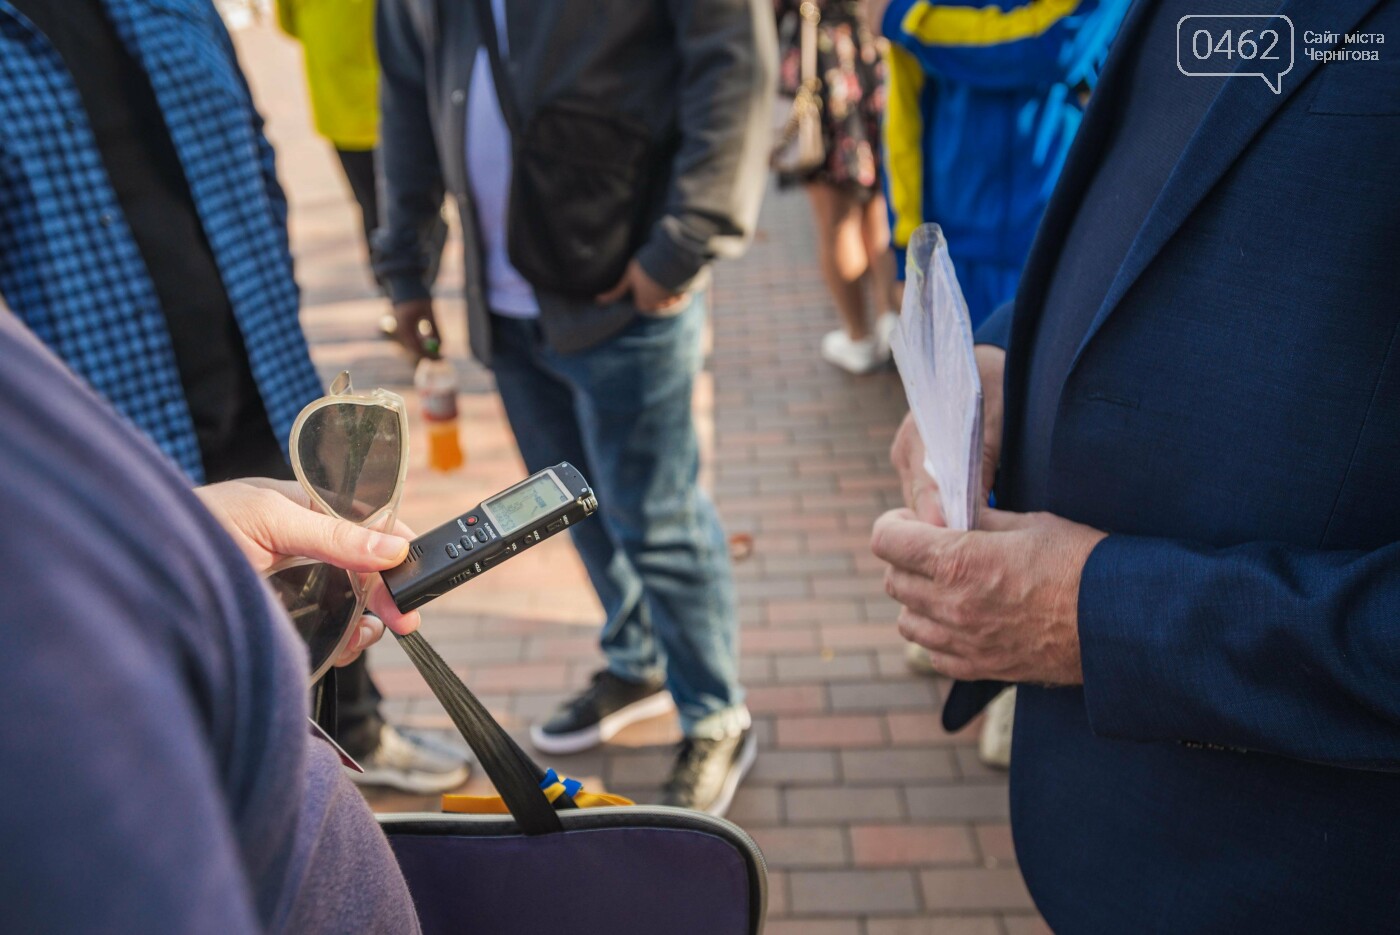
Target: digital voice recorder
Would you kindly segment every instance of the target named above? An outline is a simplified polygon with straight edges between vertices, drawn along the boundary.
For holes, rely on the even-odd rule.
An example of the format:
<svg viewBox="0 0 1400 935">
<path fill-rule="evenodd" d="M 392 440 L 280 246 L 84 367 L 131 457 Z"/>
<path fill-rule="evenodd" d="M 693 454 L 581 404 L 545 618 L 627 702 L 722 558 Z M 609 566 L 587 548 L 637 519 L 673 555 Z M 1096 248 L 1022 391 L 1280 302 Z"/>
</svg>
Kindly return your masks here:
<svg viewBox="0 0 1400 935">
<path fill-rule="evenodd" d="M 533 545 L 591 516 L 597 510 L 597 498 L 580 472 L 568 462 L 541 471 L 485 501 L 476 508 L 412 541 L 407 559 L 400 565 L 381 573 L 388 590 L 400 610 L 406 613 L 431 601 Z"/>
</svg>

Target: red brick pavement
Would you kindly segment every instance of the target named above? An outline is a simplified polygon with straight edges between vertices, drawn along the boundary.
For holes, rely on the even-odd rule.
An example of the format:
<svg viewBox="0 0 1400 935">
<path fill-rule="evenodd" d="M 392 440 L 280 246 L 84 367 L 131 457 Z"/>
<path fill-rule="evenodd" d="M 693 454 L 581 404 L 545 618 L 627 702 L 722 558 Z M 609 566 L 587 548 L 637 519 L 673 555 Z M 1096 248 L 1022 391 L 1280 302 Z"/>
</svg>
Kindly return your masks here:
<svg viewBox="0 0 1400 935">
<path fill-rule="evenodd" d="M 815 266 L 806 201 L 798 194 L 772 195 L 747 258 L 720 266 L 714 296 L 712 351 L 697 394 L 696 412 L 706 443 L 706 477 L 730 530 L 753 534 L 754 556 L 736 566 L 741 605 L 743 670 L 761 743 L 761 758 L 729 815 L 757 838 L 773 868 L 769 935 L 1017 935 L 1044 930 L 1019 877 L 1010 841 L 1005 778 L 979 765 L 972 729 L 948 738 L 935 722 L 939 685 L 905 671 L 892 602 L 882 593 L 881 566 L 867 551 L 870 523 L 900 498 L 885 454 L 905 404 L 893 373 L 852 379 L 819 361 L 815 347 L 835 317 Z M 373 323 L 382 308 L 364 271 L 354 214 L 327 147 L 309 133 L 295 48 L 264 27 L 241 32 L 238 41 L 279 150 L 282 179 L 289 189 L 306 327 L 323 372 L 351 368 L 357 383 L 408 390 L 411 376 L 407 361 L 374 336 Z M 425 633 L 516 734 L 588 678 L 599 658 L 593 641 L 601 613 L 567 540 L 556 539 L 436 603 L 425 614 Z M 469 465 L 453 476 L 431 474 L 415 451 L 403 511 L 405 521 L 423 530 L 472 505 L 523 474 L 488 373 L 466 358 L 460 304 L 460 266 L 448 249 L 440 317 L 463 378 L 462 413 Z M 605 750 L 551 761 L 567 774 L 644 801 L 655 796 L 678 732 L 665 717 L 633 728 Z M 372 665 L 393 719 L 426 727 L 448 727 L 448 720 L 392 640 L 372 650 Z M 433 800 L 372 793 L 371 802 L 381 810 L 434 808 Z"/>
</svg>

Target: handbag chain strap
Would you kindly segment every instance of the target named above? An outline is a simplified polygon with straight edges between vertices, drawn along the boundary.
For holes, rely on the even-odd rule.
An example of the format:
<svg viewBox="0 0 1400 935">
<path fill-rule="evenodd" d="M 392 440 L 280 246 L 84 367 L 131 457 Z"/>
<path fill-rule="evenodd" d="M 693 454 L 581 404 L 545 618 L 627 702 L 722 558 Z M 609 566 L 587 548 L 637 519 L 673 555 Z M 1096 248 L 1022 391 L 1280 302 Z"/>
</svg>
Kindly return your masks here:
<svg viewBox="0 0 1400 935">
<path fill-rule="evenodd" d="M 821 18 L 819 9 L 812 0 L 804 0 L 799 9 L 801 21 L 799 39 L 800 81 L 793 98 L 793 105 L 782 127 L 777 133 L 775 150 L 790 146 L 798 136 L 804 121 L 817 119 L 822 107 L 820 95 L 821 80 L 817 73 L 817 29 Z"/>
<path fill-rule="evenodd" d="M 813 0 L 804 0 L 799 9 L 801 18 L 800 49 L 802 86 L 814 94 L 819 90 L 820 82 L 817 73 L 817 31 L 821 18 L 820 11 Z"/>
</svg>

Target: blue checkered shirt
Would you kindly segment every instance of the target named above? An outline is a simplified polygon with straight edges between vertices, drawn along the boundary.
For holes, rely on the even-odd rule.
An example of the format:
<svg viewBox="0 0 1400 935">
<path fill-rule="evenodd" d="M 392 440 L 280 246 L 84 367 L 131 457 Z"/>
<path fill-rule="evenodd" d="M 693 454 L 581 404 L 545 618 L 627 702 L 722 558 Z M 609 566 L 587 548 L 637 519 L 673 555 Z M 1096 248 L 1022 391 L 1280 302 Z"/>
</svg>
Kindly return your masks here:
<svg viewBox="0 0 1400 935">
<path fill-rule="evenodd" d="M 186 403 L 167 326 L 145 264 L 112 189 L 76 87 L 53 46 L 5 0 L 0 0 L 0 297 L 48 345 L 197 481 L 204 477 L 194 424 Z M 298 320 L 299 300 L 286 228 L 287 204 L 275 176 L 273 157 L 227 32 L 209 0 L 105 0 L 117 33 L 146 70 L 180 160 L 245 344 L 253 374 L 274 432 L 285 443 L 298 411 L 322 392 Z"/>
</svg>

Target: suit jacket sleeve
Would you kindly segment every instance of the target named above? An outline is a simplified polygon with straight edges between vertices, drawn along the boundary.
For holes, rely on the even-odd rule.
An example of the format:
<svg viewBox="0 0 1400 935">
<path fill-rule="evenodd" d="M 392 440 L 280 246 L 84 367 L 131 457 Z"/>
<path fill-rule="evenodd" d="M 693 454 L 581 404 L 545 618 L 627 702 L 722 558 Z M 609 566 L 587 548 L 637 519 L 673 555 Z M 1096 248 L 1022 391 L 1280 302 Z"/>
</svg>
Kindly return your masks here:
<svg viewBox="0 0 1400 935">
<path fill-rule="evenodd" d="M 975 342 L 979 344 L 996 346 L 1004 350 L 1008 350 L 1014 311 L 1014 300 L 1002 304 L 976 329 Z"/>
<path fill-rule="evenodd" d="M 248 110 L 256 147 L 258 167 L 266 191 L 274 229 L 277 233 L 280 245 L 284 248 L 282 259 L 291 265 L 292 259 L 288 222 L 289 208 L 285 193 L 278 179 L 276 169 L 276 153 L 265 133 L 266 121 L 258 110 L 250 86 L 238 60 L 236 48 L 226 27 L 216 11 L 211 8 L 208 12 L 211 27 L 216 33 L 219 41 L 226 51 L 248 103 Z"/>
<path fill-rule="evenodd" d="M 427 275 L 432 263 L 431 241 L 445 192 L 436 148 L 427 89 L 427 63 L 408 4 L 413 0 L 380 0 L 376 15 L 376 35 L 381 68 L 380 101 L 382 114 L 380 127 L 381 215 L 374 240 L 374 269 L 396 303 L 430 296 Z"/>
<path fill-rule="evenodd" d="M 289 217 L 289 208 L 285 193 L 277 177 L 275 152 L 265 133 L 265 120 L 257 110 L 253 108 L 252 115 L 258 150 L 259 168 L 268 196 L 268 200 L 273 218 L 273 224 L 286 259 L 290 264 L 292 256 L 288 221 Z"/>
<path fill-rule="evenodd" d="M 771 143 L 771 110 L 776 90 L 776 36 L 771 0 L 671 0 L 670 5 L 681 62 L 679 97 L 680 146 L 673 163 L 673 177 L 665 213 L 635 257 L 649 276 L 674 292 L 684 289 L 713 258 L 738 256 L 753 234 L 766 179 Z"/>
<path fill-rule="evenodd" d="M 1081 583 L 1079 612 L 1086 699 L 1091 726 L 1100 735 L 1144 741 L 1194 741 L 1355 768 L 1400 770 L 1400 542 L 1369 552 L 1326 552 L 1262 543 L 1219 549 L 1178 541 L 1113 535 L 1102 541 L 1091 555 Z"/>
</svg>

